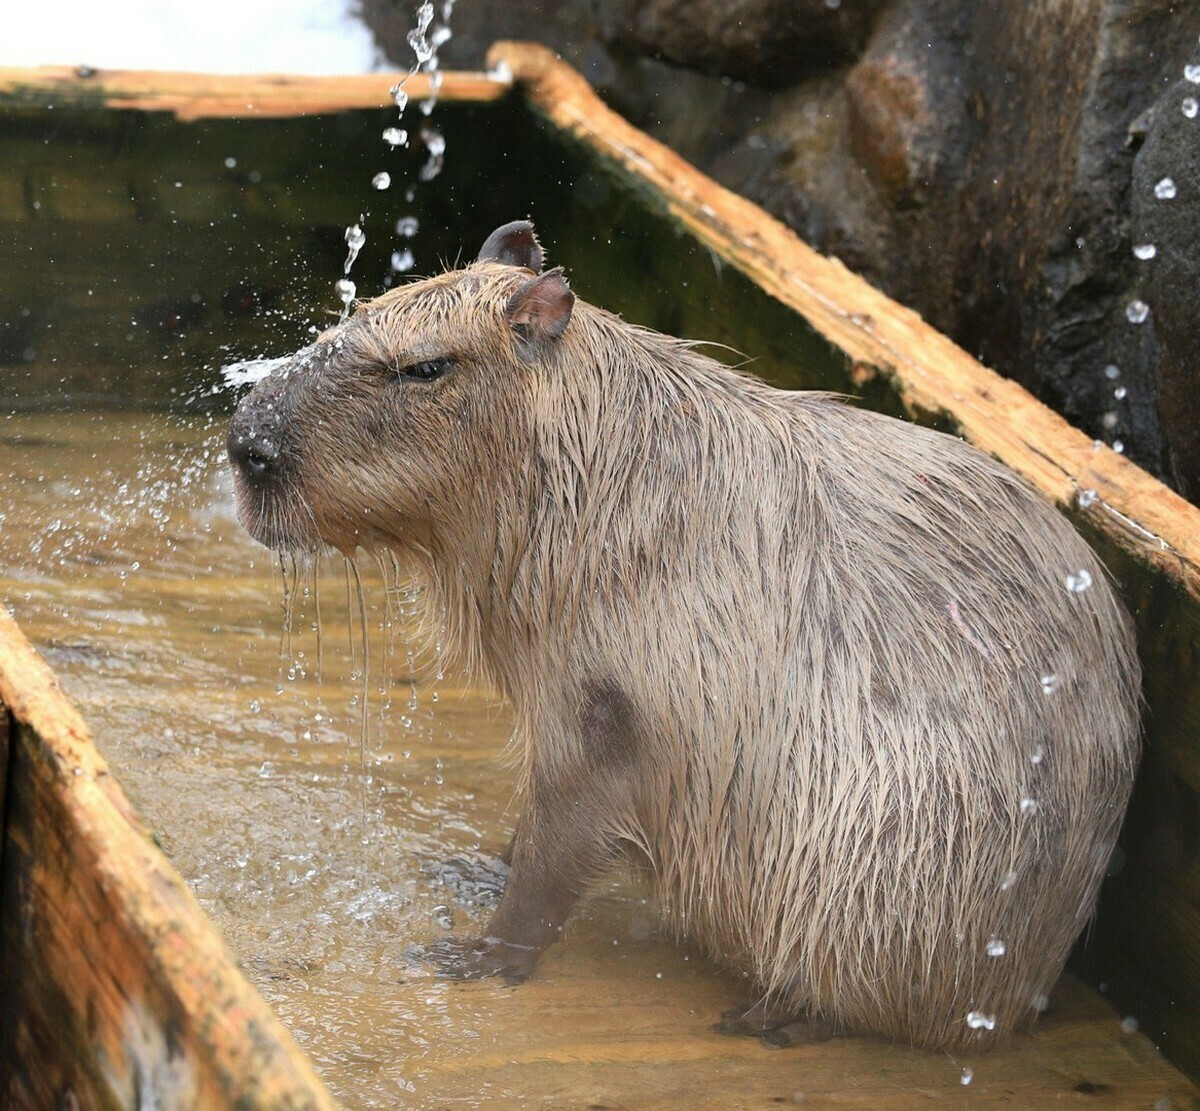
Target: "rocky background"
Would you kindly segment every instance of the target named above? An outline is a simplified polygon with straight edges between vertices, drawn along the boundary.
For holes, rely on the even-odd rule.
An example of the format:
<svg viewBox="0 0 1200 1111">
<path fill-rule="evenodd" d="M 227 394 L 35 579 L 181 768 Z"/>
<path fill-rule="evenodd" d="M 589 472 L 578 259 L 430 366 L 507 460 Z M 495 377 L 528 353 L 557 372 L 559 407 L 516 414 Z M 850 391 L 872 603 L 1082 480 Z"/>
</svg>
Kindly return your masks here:
<svg viewBox="0 0 1200 1111">
<path fill-rule="evenodd" d="M 546 43 L 584 73 L 614 107 L 725 185 L 755 200 L 823 252 L 837 256 L 898 300 L 911 306 L 987 364 L 1018 381 L 1092 435 L 1113 445 L 1193 498 L 1200 498 L 1200 14 L 1197 0 L 1042 0 L 1027 5 L 983 0 L 522 0 L 459 0 L 441 57 L 444 68 L 478 68 L 495 38 L 524 38 Z M 363 14 L 384 51 L 397 66 L 408 66 L 414 0 L 363 0 Z"/>
</svg>

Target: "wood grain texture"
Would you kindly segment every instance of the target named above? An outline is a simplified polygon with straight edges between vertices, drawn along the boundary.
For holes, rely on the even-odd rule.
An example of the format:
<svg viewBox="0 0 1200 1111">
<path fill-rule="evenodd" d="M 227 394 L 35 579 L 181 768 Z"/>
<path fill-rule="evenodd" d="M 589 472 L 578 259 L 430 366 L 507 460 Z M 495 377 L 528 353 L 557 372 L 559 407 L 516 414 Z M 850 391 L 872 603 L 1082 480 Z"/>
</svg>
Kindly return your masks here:
<svg viewBox="0 0 1200 1111">
<path fill-rule="evenodd" d="M 5 610 L 0 610 L 0 698 L 9 714 L 2 895 L 0 899 L 0 996 L 6 1001 L 0 1015 L 0 1105 L 18 1107 L 194 1106 L 329 1109 L 335 1105 L 281 1024 L 235 966 L 233 958 L 165 856 L 155 846 L 91 742 L 83 722 Z"/>
<path fill-rule="evenodd" d="M 886 375 L 910 412 L 945 416 L 967 439 L 1015 469 L 1060 507 L 1078 508 L 1123 548 L 1182 583 L 1193 598 L 1200 598 L 1200 511 L 1109 447 L 1098 445 L 1015 383 L 990 371 L 911 311 L 879 292 L 837 260 L 820 255 L 756 205 L 717 184 L 659 142 L 642 133 L 604 105 L 584 79 L 545 48 L 533 44 L 501 42 L 487 56 L 490 68 L 510 71 L 533 105 L 555 125 L 641 181 L 662 210 L 773 296 L 800 312 L 817 330 L 849 356 L 860 376 Z M 1095 491 L 1097 497 L 1086 506 L 1078 500 L 1081 491 Z"/>
<path fill-rule="evenodd" d="M 85 67 L 48 66 L 33 68 L 0 67 L 0 106 L 85 106 L 173 112 L 181 121 L 213 117 L 284 117 L 342 112 L 348 109 L 385 107 L 391 103 L 390 88 L 401 80 L 413 102 L 429 97 L 429 75 L 399 72 L 341 76 L 238 75 L 122 70 L 98 70 Z M 438 99 L 484 101 L 503 97 L 511 84 L 505 77 L 483 73 L 445 72 Z"/>
</svg>

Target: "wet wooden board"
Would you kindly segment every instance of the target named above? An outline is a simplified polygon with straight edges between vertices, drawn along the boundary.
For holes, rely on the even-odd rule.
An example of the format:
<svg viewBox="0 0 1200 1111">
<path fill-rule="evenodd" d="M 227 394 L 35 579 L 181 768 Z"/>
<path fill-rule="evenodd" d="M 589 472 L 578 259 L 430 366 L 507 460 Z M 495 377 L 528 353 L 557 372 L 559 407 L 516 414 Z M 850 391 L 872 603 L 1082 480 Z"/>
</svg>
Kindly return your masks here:
<svg viewBox="0 0 1200 1111">
<path fill-rule="evenodd" d="M 7 709 L 2 891 L 0 920 L 0 1105 L 16 1108 L 179 1107 L 333 1108 L 334 1103 L 279 1021 L 240 973 L 231 955 L 167 859 L 152 842 L 55 679 L 4 610 L 0 609 L 0 700 Z"/>
<path fill-rule="evenodd" d="M 384 107 L 393 102 L 389 90 L 400 81 L 414 103 L 430 96 L 430 77 L 424 73 L 410 75 L 404 72 L 338 76 L 257 75 L 253 76 L 95 69 L 87 66 L 70 67 L 50 66 L 33 68 L 0 67 L 0 106 L 44 105 L 169 111 L 182 121 L 215 117 L 262 118 L 335 113 L 352 109 Z M 507 92 L 511 81 L 503 74 L 446 72 L 438 91 L 438 99 L 484 101 L 500 98 Z"/>
</svg>

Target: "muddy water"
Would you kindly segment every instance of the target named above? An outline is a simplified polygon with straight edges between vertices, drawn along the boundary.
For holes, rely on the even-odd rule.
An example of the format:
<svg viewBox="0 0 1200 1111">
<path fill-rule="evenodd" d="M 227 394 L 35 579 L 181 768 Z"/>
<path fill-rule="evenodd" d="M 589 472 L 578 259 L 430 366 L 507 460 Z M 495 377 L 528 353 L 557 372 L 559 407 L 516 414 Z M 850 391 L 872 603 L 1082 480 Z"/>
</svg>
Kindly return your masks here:
<svg viewBox="0 0 1200 1111">
<path fill-rule="evenodd" d="M 409 951 L 447 932 L 477 932 L 493 903 L 498 880 L 489 863 L 512 831 L 511 777 L 502 758 L 511 716 L 497 698 L 405 643 L 416 627 L 403 574 L 362 565 L 370 660 L 364 730 L 362 637 L 353 588 L 340 561 L 320 565 L 314 590 L 296 595 L 285 637 L 284 579 L 274 557 L 248 540 L 235 521 L 219 422 L 145 414 L 80 413 L 11 416 L 0 423 L 0 594 L 59 674 L 139 810 L 259 987 L 347 1107 L 766 1107 L 784 1103 L 868 1107 L 967 1106 L 1001 1105 L 1035 1106 L 1085 1090 L 1095 1107 L 1194 1106 L 1195 1091 L 1100 999 L 1067 978 L 1037 1034 L 975 1061 L 853 1038 L 782 1053 L 712 1033 L 712 1024 L 746 989 L 694 953 L 664 942 L 635 880 L 618 875 L 582 903 L 563 942 L 553 947 L 525 986 L 439 982 Z"/>
<path fill-rule="evenodd" d="M 487 1080 L 459 1074 L 459 1062 L 561 1031 L 563 1018 L 546 994 L 560 957 L 548 959 L 546 983 L 530 990 L 442 983 L 408 956 L 410 946 L 448 932 L 477 930 L 494 898 L 495 878 L 485 864 L 443 866 L 457 857 L 483 863 L 503 846 L 512 827 L 511 777 L 502 758 L 511 716 L 494 695 L 442 670 L 439 661 L 409 656 L 403 572 L 388 594 L 379 569 L 362 561 L 370 655 L 364 740 L 360 618 L 349 619 L 347 574 L 339 559 L 319 566 L 315 592 L 294 601 L 291 637 L 284 637 L 284 581 L 275 558 L 244 535 L 234 517 L 219 425 L 153 415 L 104 413 L 12 416 L 1 425 L 0 592 L 62 679 L 138 808 L 262 991 L 348 1106 L 393 1106 L 401 1094 L 424 1101 L 490 1099 Z M 634 962 L 652 1008 L 665 1005 L 659 972 L 687 970 L 686 955 L 654 941 L 647 909 L 635 888 L 620 879 L 581 913 L 566 947 L 594 961 Z M 596 1017 L 576 999 L 568 1003 L 575 1024 Z"/>
</svg>

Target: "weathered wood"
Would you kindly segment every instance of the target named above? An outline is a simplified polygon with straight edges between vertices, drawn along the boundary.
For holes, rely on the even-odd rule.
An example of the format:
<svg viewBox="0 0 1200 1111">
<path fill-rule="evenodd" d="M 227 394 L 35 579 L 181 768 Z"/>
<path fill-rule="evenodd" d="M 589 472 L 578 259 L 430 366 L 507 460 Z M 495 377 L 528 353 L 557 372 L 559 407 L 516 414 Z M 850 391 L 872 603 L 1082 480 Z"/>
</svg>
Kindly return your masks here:
<svg viewBox="0 0 1200 1111">
<path fill-rule="evenodd" d="M 173 112 L 181 121 L 211 117 L 288 117 L 339 112 L 351 109 L 384 107 L 391 103 L 390 88 L 401 80 L 412 101 L 419 101 L 430 96 L 430 77 L 424 73 L 410 75 L 400 72 L 342 76 L 240 75 L 93 69 L 86 67 L 47 66 L 35 68 L 0 67 L 0 106 L 103 107 Z M 440 100 L 488 101 L 506 94 L 511 81 L 503 74 L 445 72 L 438 94 Z"/>
<path fill-rule="evenodd" d="M 965 437 L 1021 473 L 1058 506 L 1083 508 L 1099 529 L 1142 560 L 1181 581 L 1193 597 L 1200 597 L 1200 511 L 1110 448 L 1094 442 L 1015 383 L 990 371 L 922 320 L 918 314 L 896 303 L 833 259 L 821 256 L 757 205 L 725 189 L 606 107 L 585 80 L 543 47 L 522 43 L 497 43 L 487 57 L 490 67 L 509 69 L 533 105 L 563 131 L 582 140 L 637 179 L 670 216 L 775 297 L 802 313 L 818 331 L 849 355 L 862 376 L 884 374 L 912 413 L 945 414 Z M 1095 491 L 1095 499 L 1078 500 L 1082 491 Z"/>
<path fill-rule="evenodd" d="M 0 1019 L 0 1104 L 15 1107 L 193 1106 L 198 1107 L 331 1108 L 335 1105 L 281 1024 L 242 976 L 226 948 L 165 856 L 156 848 L 90 740 L 82 720 L 6 612 L 0 609 L 0 697 L 13 721 L 5 815 L 2 900 L 0 904 L 0 996 L 5 1000 Z"/>
</svg>

